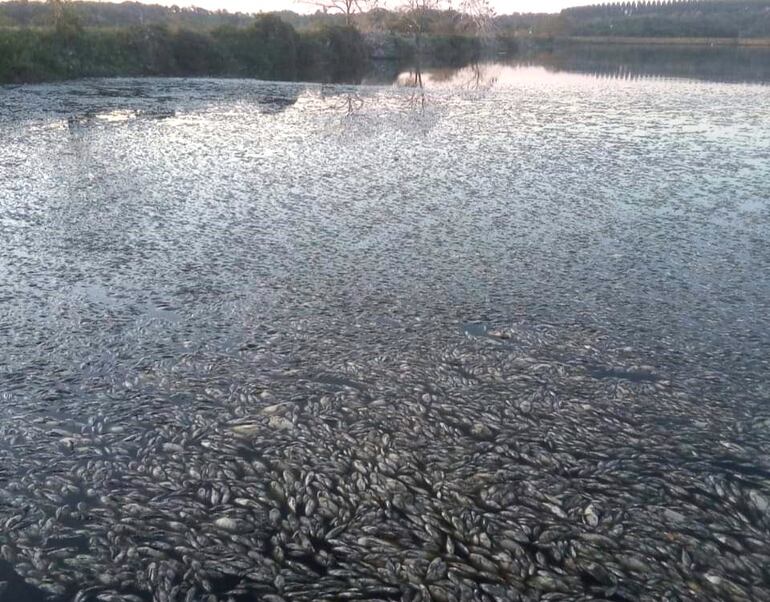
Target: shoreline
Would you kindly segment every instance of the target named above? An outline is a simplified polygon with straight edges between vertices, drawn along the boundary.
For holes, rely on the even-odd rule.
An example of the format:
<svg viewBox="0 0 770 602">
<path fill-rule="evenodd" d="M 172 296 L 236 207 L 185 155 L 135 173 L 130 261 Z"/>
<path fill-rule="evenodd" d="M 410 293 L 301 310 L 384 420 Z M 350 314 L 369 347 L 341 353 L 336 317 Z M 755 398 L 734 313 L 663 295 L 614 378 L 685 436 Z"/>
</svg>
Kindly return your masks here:
<svg viewBox="0 0 770 602">
<path fill-rule="evenodd" d="M 635 37 L 585 36 L 552 37 L 553 42 L 560 43 L 607 45 L 671 46 L 721 47 L 763 48 L 770 48 L 770 38 L 732 38 L 662 37 Z"/>
</svg>

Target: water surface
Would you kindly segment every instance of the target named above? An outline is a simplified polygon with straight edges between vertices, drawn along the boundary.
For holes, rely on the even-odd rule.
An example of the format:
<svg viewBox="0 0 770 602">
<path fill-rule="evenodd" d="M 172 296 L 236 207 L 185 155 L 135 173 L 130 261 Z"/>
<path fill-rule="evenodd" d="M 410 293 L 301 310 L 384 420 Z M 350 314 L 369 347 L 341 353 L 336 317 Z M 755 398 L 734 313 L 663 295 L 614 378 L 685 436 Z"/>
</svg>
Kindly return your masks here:
<svg viewBox="0 0 770 602">
<path fill-rule="evenodd" d="M 458 70 L 401 70 L 393 85 L 354 86 L 202 80 L 99 80 L 0 89 L 0 508 L 1 598 L 103 600 L 521 600 L 638 600 L 769 599 L 770 415 L 767 402 L 770 341 L 770 112 L 767 86 L 674 78 L 607 78 L 511 64 L 482 64 Z"/>
</svg>

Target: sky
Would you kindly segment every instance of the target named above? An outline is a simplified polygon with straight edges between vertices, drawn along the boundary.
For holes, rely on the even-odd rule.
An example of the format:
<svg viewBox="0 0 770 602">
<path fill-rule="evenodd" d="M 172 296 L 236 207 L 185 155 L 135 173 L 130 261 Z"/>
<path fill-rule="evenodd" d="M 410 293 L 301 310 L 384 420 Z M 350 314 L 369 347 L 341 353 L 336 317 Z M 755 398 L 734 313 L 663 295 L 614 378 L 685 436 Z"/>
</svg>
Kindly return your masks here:
<svg viewBox="0 0 770 602">
<path fill-rule="evenodd" d="M 187 6 L 192 5 L 208 9 L 223 9 L 233 12 L 243 12 L 250 13 L 254 12 L 289 9 L 298 12 L 315 12 L 315 8 L 294 0 L 139 0 L 147 3 L 156 4 Z M 597 0 L 491 0 L 498 14 L 506 14 L 516 12 L 557 12 L 566 7 L 593 3 Z M 392 5 L 397 5 L 399 0 L 389 0 Z M 461 0 L 454 0 L 453 4 L 458 5 Z"/>
</svg>

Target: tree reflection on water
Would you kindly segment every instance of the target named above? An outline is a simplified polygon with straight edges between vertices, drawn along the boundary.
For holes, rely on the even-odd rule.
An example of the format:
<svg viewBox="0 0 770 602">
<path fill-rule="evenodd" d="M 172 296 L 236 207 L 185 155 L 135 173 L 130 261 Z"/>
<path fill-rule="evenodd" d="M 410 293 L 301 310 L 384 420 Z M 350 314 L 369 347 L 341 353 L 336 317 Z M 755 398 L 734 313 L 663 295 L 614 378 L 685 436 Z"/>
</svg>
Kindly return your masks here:
<svg viewBox="0 0 770 602">
<path fill-rule="evenodd" d="M 416 66 L 400 72 L 396 77 L 396 85 L 432 88 L 436 87 L 478 91 L 490 89 L 505 80 L 520 80 L 527 70 L 534 74 L 542 73 L 587 75 L 602 79 L 686 79 L 724 83 L 738 82 L 766 84 L 770 83 L 770 49 L 754 48 L 689 46 L 610 45 L 565 44 L 549 50 L 534 51 L 506 57 L 491 57 L 460 66 L 443 65 L 426 67 Z"/>
<path fill-rule="evenodd" d="M 362 110 L 365 105 L 365 101 L 359 90 L 348 89 L 342 92 L 335 86 L 325 85 L 321 87 L 321 97 L 328 105 L 332 110 L 343 113 L 346 119 L 354 117 L 356 113 Z"/>
<path fill-rule="evenodd" d="M 400 75 L 397 81 L 397 85 L 410 91 L 404 98 L 404 105 L 412 111 L 416 110 L 422 112 L 426 109 L 427 99 L 425 92 L 425 86 L 423 80 L 423 73 L 421 65 L 418 61 L 409 73 Z"/>
</svg>

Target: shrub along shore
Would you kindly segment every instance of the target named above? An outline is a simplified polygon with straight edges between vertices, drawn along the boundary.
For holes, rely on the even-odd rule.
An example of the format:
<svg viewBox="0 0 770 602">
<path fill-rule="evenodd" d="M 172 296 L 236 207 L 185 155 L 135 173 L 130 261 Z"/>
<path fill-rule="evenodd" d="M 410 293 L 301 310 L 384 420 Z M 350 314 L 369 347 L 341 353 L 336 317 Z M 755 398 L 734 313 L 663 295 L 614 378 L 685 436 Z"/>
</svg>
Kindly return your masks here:
<svg viewBox="0 0 770 602">
<path fill-rule="evenodd" d="M 364 69 L 369 56 L 369 50 L 359 32 L 352 28 L 334 25 L 299 33 L 290 25 L 271 15 L 258 17 L 250 27 L 223 26 L 209 31 L 199 31 L 156 24 L 142 27 L 116 28 L 82 28 L 72 25 L 49 28 L 0 29 L 0 83 L 34 82 L 89 77 L 128 76 L 218 76 L 292 80 L 303 78 L 310 72 L 328 80 L 348 79 Z"/>
<path fill-rule="evenodd" d="M 334 24 L 298 31 L 275 15 L 258 16 L 248 27 L 225 25 L 208 30 L 189 29 L 158 24 L 117 28 L 83 28 L 74 23 L 63 23 L 56 27 L 0 28 L 0 83 L 20 83 L 50 81 L 85 77 L 192 76 L 240 77 L 272 80 L 353 81 L 362 76 L 371 58 L 407 60 L 415 55 L 415 41 L 408 36 L 390 35 L 365 37 L 354 27 Z M 462 63 L 480 56 L 482 43 L 477 37 L 464 35 L 432 35 L 422 41 L 423 53 L 447 63 Z"/>
</svg>

